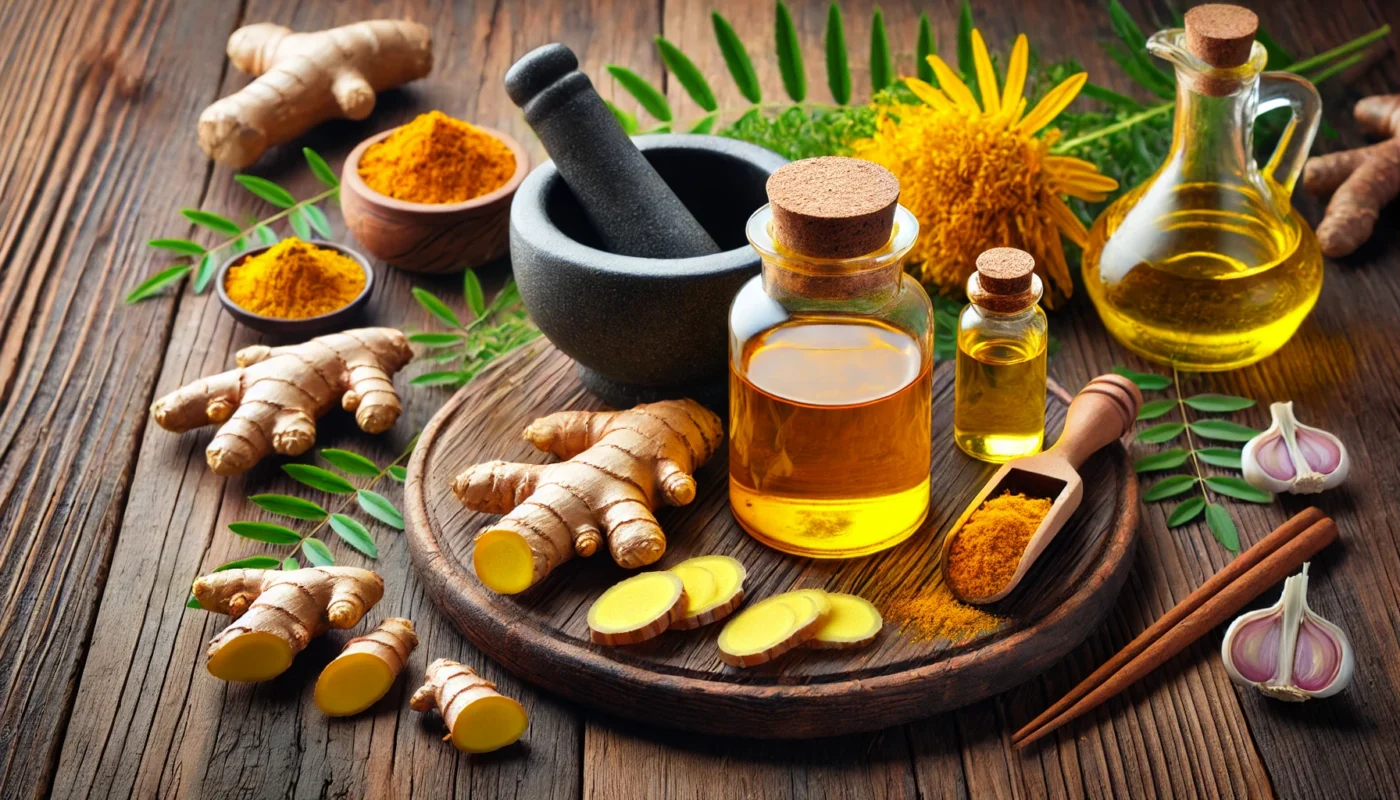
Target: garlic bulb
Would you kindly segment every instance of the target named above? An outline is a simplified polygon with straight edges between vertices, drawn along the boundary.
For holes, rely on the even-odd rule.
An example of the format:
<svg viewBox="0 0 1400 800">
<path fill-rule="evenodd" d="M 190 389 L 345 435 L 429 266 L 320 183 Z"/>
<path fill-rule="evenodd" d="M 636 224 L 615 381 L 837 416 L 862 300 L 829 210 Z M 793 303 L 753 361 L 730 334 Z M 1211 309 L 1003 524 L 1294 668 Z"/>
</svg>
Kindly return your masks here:
<svg viewBox="0 0 1400 800">
<path fill-rule="evenodd" d="M 1270 428 L 1252 439 L 1244 446 L 1241 456 L 1244 479 L 1254 487 L 1265 491 L 1311 494 L 1335 487 L 1344 481 L 1349 471 L 1349 458 L 1346 450 L 1337 437 L 1327 432 L 1298 423 L 1293 413 L 1292 402 L 1271 404 L 1272 423 Z"/>
<path fill-rule="evenodd" d="M 1279 602 L 1273 607 L 1243 614 L 1229 626 L 1222 644 L 1222 658 L 1227 671 L 1236 683 L 1255 687 L 1265 695 L 1278 699 L 1297 702 L 1338 693 L 1350 683 L 1354 667 L 1354 657 L 1348 637 L 1342 629 L 1317 615 L 1307 605 L 1308 564 L 1304 564 L 1302 573 L 1287 579 Z"/>
</svg>

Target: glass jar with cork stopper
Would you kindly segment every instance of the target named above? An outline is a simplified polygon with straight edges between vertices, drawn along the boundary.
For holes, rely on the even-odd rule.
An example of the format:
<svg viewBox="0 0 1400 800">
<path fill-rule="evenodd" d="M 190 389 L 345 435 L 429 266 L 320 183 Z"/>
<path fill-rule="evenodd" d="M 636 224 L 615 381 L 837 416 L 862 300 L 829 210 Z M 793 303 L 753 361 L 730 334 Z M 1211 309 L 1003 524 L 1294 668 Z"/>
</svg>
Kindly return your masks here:
<svg viewBox="0 0 1400 800">
<path fill-rule="evenodd" d="M 730 310 L 730 500 L 736 519 L 754 538 L 785 552 L 814 557 L 855 557 L 892 547 L 915 532 L 928 514 L 930 481 L 933 319 L 931 302 L 922 287 L 902 269 L 919 232 L 915 216 L 898 204 L 899 184 L 893 174 L 878 165 L 849 158 L 825 157 L 794 162 L 776 171 L 767 182 L 769 202 L 750 218 L 746 233 L 763 260 L 762 273 L 739 290 Z"/>
</svg>

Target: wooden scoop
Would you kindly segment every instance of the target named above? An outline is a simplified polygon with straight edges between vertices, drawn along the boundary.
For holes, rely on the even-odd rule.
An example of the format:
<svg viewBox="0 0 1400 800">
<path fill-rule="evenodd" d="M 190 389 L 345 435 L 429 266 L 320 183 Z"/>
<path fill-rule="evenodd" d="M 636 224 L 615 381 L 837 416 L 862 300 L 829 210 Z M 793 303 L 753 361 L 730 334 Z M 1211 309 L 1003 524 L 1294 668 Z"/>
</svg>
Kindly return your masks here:
<svg viewBox="0 0 1400 800">
<path fill-rule="evenodd" d="M 1135 421 L 1143 401 L 1139 389 L 1125 377 L 1115 374 L 1096 377 L 1076 395 L 1069 407 L 1062 432 L 1056 444 L 1045 452 L 1011 461 L 1003 465 L 978 494 L 945 538 L 943 562 L 946 571 L 951 546 L 968 518 L 989 497 L 1008 491 L 1030 497 L 1055 498 L 1051 509 L 1030 539 L 1010 580 L 998 593 L 984 597 L 965 597 L 948 584 L 959 600 L 974 604 L 987 604 L 1003 599 L 1016 587 L 1040 555 L 1077 509 L 1081 501 L 1083 485 L 1077 470 L 1091 454 L 1122 437 Z"/>
</svg>

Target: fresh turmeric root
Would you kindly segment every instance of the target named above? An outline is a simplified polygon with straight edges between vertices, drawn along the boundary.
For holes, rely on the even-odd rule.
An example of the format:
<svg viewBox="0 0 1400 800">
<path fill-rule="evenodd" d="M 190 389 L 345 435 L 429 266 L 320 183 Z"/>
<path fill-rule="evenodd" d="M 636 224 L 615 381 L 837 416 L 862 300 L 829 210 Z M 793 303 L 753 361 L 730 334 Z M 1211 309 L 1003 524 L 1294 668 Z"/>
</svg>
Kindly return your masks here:
<svg viewBox="0 0 1400 800">
<path fill-rule="evenodd" d="M 403 618 L 386 618 L 369 634 L 351 639 L 339 655 L 324 668 L 316 684 L 314 698 L 318 707 L 329 716 L 345 716 L 357 714 L 371 707 L 387 693 L 406 664 L 410 653 L 419 643 L 411 621 Z"/>
<path fill-rule="evenodd" d="M 193 594 L 203 609 L 238 617 L 235 621 L 211 641 L 208 650 L 208 672 L 225 681 L 249 682 L 270 680 L 285 671 L 311 640 L 332 628 L 346 629 L 358 624 L 368 610 L 382 598 L 384 587 L 381 577 L 372 571 L 349 567 L 319 567 L 294 570 L 232 569 L 200 577 L 193 584 Z"/>
<path fill-rule="evenodd" d="M 257 344 L 236 353 L 238 368 L 197 381 L 157 400 L 151 409 L 158 425 L 177 434 L 210 424 L 224 423 L 206 449 L 206 462 L 217 475 L 234 475 L 245 471 L 271 452 L 297 456 L 311 447 L 315 439 L 315 422 L 339 400 L 345 410 L 355 412 L 360 429 L 377 434 L 392 426 L 402 411 L 390 377 L 413 357 L 407 339 L 400 331 L 388 328 L 365 328 L 319 337 L 298 345 L 273 348 Z"/>
<path fill-rule="evenodd" d="M 826 593 L 819 590 L 796 590 L 769 597 L 749 607 L 732 618 L 720 632 L 717 642 L 720 659 L 733 666 L 748 667 L 769 662 L 812 639 L 832 612 L 832 604 Z"/>
<path fill-rule="evenodd" d="M 692 400 L 669 400 L 618 412 L 561 412 L 535 420 L 523 434 L 533 445 L 568 461 L 544 466 L 497 461 L 475 465 L 457 476 L 451 488 L 471 510 L 507 515 L 477 534 L 472 562 L 479 580 L 493 591 L 509 594 L 524 591 L 574 555 L 592 556 L 606 535 L 613 559 L 624 568 L 635 568 L 656 562 L 665 552 L 665 537 L 652 512 L 663 502 L 675 506 L 690 504 L 697 492 L 692 474 L 716 452 L 723 434 L 720 418 Z"/>
<path fill-rule="evenodd" d="M 639 643 L 660 635 L 686 614 L 687 600 L 682 579 L 674 573 L 666 571 L 644 572 L 623 580 L 606 590 L 590 607 L 587 616 L 591 642 L 613 646 Z"/>
<path fill-rule="evenodd" d="M 688 559 L 670 568 L 670 572 L 682 580 L 686 597 L 685 615 L 668 626 L 674 630 L 688 630 L 704 626 L 728 616 L 741 605 L 744 599 L 743 583 L 746 577 L 746 570 L 742 564 L 732 557 L 721 555 L 708 555 Z"/>
<path fill-rule="evenodd" d="M 1332 195 L 1323 219 L 1316 231 L 1323 253 L 1330 257 L 1340 257 L 1355 252 L 1371 235 L 1380 211 L 1400 194 L 1400 124 L 1400 94 L 1366 96 L 1355 105 L 1354 114 L 1363 132 L 1376 136 L 1387 137 L 1385 141 L 1372 145 L 1311 158 L 1306 163 L 1303 180 L 1308 191 L 1319 196 Z"/>
<path fill-rule="evenodd" d="M 470 753 L 490 752 L 512 744 L 519 739 L 528 726 L 528 716 L 520 703 L 497 692 L 495 684 L 481 677 L 471 668 L 452 660 L 438 659 L 427 667 L 425 682 L 411 697 L 410 706 L 414 711 L 426 712 L 438 708 L 449 731 L 443 740 L 450 740 L 458 750 Z"/>
<path fill-rule="evenodd" d="M 226 50 L 234 68 L 257 78 L 245 88 L 206 107 L 198 124 L 200 147 L 213 159 L 235 169 L 252 164 L 271 146 L 288 141 L 317 124 L 333 118 L 366 119 L 374 108 L 377 93 L 426 76 L 432 69 L 431 35 L 424 25 L 402 20 L 371 20 L 313 33 L 293 33 L 289 28 L 267 23 L 249 25 L 232 32 Z"/>
</svg>

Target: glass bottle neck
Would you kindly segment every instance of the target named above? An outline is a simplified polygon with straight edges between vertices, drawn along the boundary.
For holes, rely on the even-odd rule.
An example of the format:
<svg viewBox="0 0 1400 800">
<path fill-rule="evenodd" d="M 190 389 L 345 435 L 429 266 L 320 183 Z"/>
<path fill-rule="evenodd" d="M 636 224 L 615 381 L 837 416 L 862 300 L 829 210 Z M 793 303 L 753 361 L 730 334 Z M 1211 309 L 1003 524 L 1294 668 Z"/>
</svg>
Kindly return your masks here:
<svg viewBox="0 0 1400 800">
<path fill-rule="evenodd" d="M 1174 127 L 1169 162 L 1175 165 L 1183 178 L 1191 182 L 1237 182 L 1257 172 L 1253 154 L 1253 131 L 1259 95 L 1258 76 L 1237 82 L 1232 91 L 1219 95 L 1198 91 L 1199 82 L 1210 79 L 1179 66 Z"/>
</svg>

